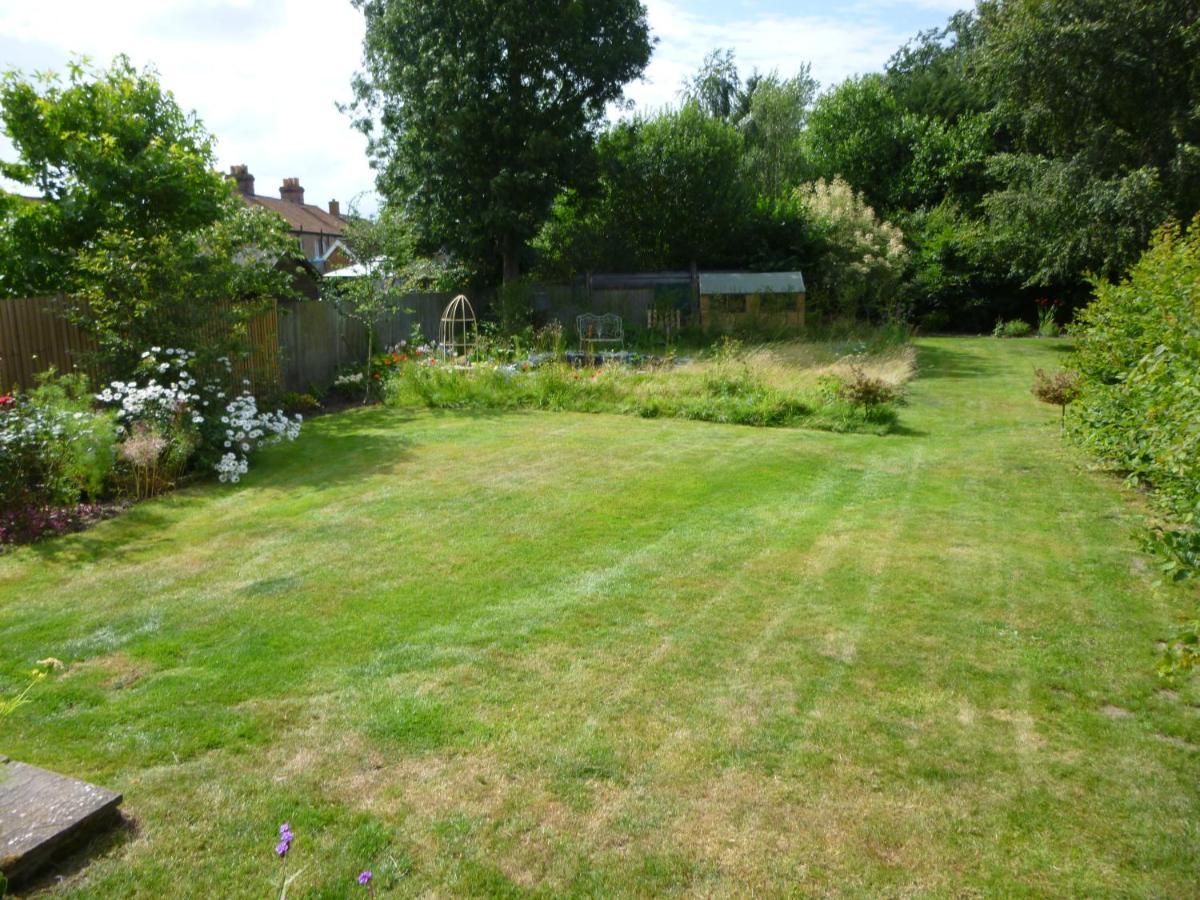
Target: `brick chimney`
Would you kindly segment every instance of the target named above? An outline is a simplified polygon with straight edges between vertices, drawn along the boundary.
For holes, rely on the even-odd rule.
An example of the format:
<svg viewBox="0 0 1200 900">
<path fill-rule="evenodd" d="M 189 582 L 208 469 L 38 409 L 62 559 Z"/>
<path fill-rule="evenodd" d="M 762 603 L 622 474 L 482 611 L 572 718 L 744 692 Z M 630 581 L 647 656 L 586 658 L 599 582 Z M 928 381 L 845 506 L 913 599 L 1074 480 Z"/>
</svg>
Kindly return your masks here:
<svg viewBox="0 0 1200 900">
<path fill-rule="evenodd" d="M 340 217 L 340 206 L 338 200 L 330 200 L 328 206 L 328 210 L 330 214 L 336 217 Z"/>
<path fill-rule="evenodd" d="M 249 173 L 247 165 L 242 164 L 240 165 L 232 165 L 230 169 L 230 177 L 236 181 L 239 192 L 245 196 L 249 197 L 254 195 L 254 176 Z"/>
<path fill-rule="evenodd" d="M 304 203 L 304 189 L 300 186 L 299 177 L 283 178 L 283 183 L 280 189 L 280 198 L 285 201 L 301 205 Z"/>
</svg>

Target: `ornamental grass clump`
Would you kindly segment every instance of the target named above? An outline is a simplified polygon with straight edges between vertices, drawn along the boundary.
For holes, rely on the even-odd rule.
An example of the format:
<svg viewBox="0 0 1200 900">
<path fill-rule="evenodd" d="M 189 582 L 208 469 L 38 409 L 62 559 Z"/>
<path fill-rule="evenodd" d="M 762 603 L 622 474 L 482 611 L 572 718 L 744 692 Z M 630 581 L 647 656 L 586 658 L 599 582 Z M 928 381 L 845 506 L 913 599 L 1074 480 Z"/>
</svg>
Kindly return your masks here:
<svg viewBox="0 0 1200 900">
<path fill-rule="evenodd" d="M 119 456 L 130 468 L 133 476 L 133 491 L 135 499 L 144 499 L 161 492 L 168 483 L 160 469 L 160 462 L 169 445 L 167 438 L 144 423 L 135 423 L 127 439 L 120 445 Z"/>
</svg>

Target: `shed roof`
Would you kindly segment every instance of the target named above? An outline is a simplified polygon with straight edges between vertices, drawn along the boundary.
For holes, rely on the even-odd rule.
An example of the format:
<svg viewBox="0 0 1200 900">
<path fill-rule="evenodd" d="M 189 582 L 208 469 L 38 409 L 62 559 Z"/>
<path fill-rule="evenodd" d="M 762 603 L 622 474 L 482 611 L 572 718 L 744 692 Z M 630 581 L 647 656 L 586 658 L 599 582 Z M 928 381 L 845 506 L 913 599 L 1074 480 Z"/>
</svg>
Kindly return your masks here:
<svg viewBox="0 0 1200 900">
<path fill-rule="evenodd" d="M 699 273 L 699 292 L 703 295 L 777 293 L 802 293 L 806 291 L 803 275 L 798 271 L 793 272 L 725 272 Z"/>
</svg>

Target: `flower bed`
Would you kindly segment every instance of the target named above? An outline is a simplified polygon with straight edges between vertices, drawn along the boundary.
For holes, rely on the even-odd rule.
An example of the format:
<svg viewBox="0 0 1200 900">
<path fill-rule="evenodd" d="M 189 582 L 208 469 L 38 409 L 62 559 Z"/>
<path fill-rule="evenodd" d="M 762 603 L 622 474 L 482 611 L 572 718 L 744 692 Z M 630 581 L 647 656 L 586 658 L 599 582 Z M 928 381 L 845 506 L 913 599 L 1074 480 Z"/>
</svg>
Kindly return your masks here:
<svg viewBox="0 0 1200 900">
<path fill-rule="evenodd" d="M 79 529 L 121 508 L 120 501 L 153 496 L 192 474 L 215 473 L 221 481 L 236 482 L 249 471 L 250 457 L 260 447 L 299 436 L 302 416 L 259 410 L 256 398 L 246 390 L 232 391 L 232 367 L 228 360 L 220 360 L 215 374 L 203 378 L 194 373 L 197 355 L 187 350 L 154 348 L 144 353 L 136 375 L 128 381 L 113 381 L 96 394 L 89 393 L 84 375 L 46 376 L 35 390 L 0 398 L 0 544 L 20 542 Z"/>
</svg>

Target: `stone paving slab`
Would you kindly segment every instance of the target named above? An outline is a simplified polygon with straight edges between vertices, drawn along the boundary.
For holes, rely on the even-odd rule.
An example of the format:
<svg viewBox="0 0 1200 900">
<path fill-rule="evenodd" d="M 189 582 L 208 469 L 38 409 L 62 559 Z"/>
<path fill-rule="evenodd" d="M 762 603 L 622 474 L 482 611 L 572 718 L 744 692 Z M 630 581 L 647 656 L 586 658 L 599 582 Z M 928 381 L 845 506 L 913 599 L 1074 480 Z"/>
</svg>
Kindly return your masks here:
<svg viewBox="0 0 1200 900">
<path fill-rule="evenodd" d="M 0 870 L 13 883 L 26 879 L 38 868 L 53 861 L 56 850 L 95 829 L 116 820 L 115 812 L 122 799 L 121 795 L 85 782 L 12 760 L 0 754 Z"/>
</svg>

